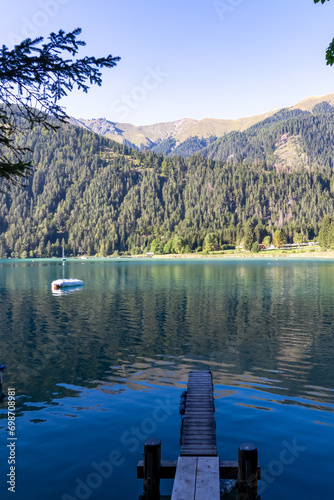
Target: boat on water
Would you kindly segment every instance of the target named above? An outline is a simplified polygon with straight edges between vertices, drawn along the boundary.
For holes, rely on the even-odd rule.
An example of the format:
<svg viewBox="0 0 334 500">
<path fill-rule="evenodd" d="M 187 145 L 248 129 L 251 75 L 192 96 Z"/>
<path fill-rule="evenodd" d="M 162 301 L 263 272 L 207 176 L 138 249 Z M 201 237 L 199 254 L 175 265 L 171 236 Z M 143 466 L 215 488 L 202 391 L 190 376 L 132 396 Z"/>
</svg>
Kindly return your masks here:
<svg viewBox="0 0 334 500">
<path fill-rule="evenodd" d="M 81 280 L 75 279 L 68 279 L 62 278 L 64 279 L 59 279 L 52 282 L 51 287 L 52 285 L 52 290 L 56 290 L 64 288 L 77 287 L 85 285 L 83 284 L 85 283 Z"/>
<path fill-rule="evenodd" d="M 83 289 L 83 286 L 74 286 L 70 287 L 66 287 L 62 288 L 52 289 L 52 295 L 57 296 L 69 295 L 74 293 Z"/>
</svg>

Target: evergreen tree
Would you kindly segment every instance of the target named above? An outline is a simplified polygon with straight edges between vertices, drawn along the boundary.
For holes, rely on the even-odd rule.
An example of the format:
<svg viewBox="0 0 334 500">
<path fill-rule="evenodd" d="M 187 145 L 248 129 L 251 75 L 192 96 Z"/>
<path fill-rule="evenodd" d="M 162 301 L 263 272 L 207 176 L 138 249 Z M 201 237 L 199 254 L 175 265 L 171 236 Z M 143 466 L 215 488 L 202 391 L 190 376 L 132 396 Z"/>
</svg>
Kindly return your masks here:
<svg viewBox="0 0 334 500">
<path fill-rule="evenodd" d="M 326 60 L 328 65 L 333 65 L 334 63 L 334 38 L 333 38 L 326 52 Z M 325 0 L 314 0 L 314 2 L 315 4 L 320 2 L 323 4 L 327 1 Z M 330 0 L 326 0 L 328 1 Z"/>
<path fill-rule="evenodd" d="M 75 87 L 87 93 L 90 84 L 101 85 L 101 67 L 114 67 L 120 58 L 109 55 L 103 58 L 87 57 L 73 61 L 61 55 L 76 56 L 80 46 L 86 45 L 83 41 L 76 39 L 82 30 L 78 28 L 68 34 L 61 30 L 57 33 L 51 33 L 48 38 L 49 42 L 41 46 L 42 36 L 33 40 L 28 38 L 10 51 L 4 44 L 0 50 L 0 176 L 14 185 L 20 178 L 27 176 L 31 169 L 31 161 L 23 161 L 22 157 L 29 149 L 15 140 L 17 133 L 29 130 L 36 124 L 41 124 L 48 129 L 55 130 L 58 126 L 57 121 L 65 122 L 68 117 L 58 101 Z"/>
<path fill-rule="evenodd" d="M 206 251 L 213 251 L 217 249 L 218 240 L 217 239 L 217 235 L 214 233 L 208 233 L 204 239 L 203 250 Z"/>
<path fill-rule="evenodd" d="M 328 249 L 331 247 L 332 243 L 331 238 L 332 228 L 334 225 L 334 218 L 330 216 L 326 215 L 323 220 L 319 233 L 318 240 L 321 247 Z"/>
<path fill-rule="evenodd" d="M 286 238 L 282 230 L 278 229 L 279 230 L 276 230 L 273 236 L 273 243 L 277 249 L 285 245 L 286 241 Z"/>
<path fill-rule="evenodd" d="M 251 219 L 248 219 L 246 223 L 244 228 L 243 245 L 245 250 L 251 250 L 252 246 L 255 241 L 255 236 L 254 227 L 253 223 Z"/>
<path fill-rule="evenodd" d="M 262 244 L 266 246 L 267 247 L 269 247 L 271 243 L 271 237 L 268 235 L 264 237 Z"/>
</svg>

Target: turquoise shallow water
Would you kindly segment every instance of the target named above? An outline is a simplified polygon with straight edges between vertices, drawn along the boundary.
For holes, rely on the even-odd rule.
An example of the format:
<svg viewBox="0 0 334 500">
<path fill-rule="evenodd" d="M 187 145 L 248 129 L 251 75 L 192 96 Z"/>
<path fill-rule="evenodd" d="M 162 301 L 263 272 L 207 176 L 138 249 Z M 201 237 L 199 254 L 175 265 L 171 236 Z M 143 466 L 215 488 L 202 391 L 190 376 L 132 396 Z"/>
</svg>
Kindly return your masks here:
<svg viewBox="0 0 334 500">
<path fill-rule="evenodd" d="M 330 496 L 334 434 L 334 299 L 334 262 L 328 261 L 171 261 L 117 259 L 96 261 L 68 261 L 64 267 L 57 261 L 0 261 L 0 364 L 5 363 L 3 393 L 10 385 L 16 389 L 16 499 L 62 499 L 137 500 L 142 490 L 142 481 L 136 479 L 136 465 L 143 452 L 143 442 L 148 436 L 162 439 L 162 459 L 176 459 L 179 452 L 180 417 L 178 413 L 179 398 L 191 369 L 212 369 L 215 388 L 218 449 L 221 459 L 236 460 L 238 444 L 247 441 L 257 443 L 263 474 L 260 489 L 262 500 L 298 499 L 311 500 Z M 14 498 L 7 488 L 8 452 L 7 406 L 0 404 L 0 487 L 2 498 Z M 84 279 L 85 287 L 64 295 L 53 295 L 50 281 L 61 277 Z M 162 481 L 162 494 L 171 494 L 171 481 Z"/>
</svg>

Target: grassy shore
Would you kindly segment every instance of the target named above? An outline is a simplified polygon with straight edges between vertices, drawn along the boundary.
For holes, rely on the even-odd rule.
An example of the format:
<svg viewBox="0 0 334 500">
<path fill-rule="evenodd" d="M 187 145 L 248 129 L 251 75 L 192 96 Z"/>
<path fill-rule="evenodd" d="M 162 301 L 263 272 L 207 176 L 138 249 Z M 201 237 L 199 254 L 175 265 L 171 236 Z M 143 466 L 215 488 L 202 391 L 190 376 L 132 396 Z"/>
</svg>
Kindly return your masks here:
<svg viewBox="0 0 334 500">
<path fill-rule="evenodd" d="M 132 255 L 128 253 L 122 253 L 110 255 L 105 257 L 97 256 L 84 257 L 85 259 L 94 260 L 100 260 L 122 258 L 143 259 L 143 258 L 166 259 L 279 259 L 287 258 L 292 259 L 334 259 L 334 251 L 326 251 L 319 248 L 321 247 L 310 247 L 312 248 L 288 249 L 279 249 L 267 251 L 262 251 L 255 253 L 249 251 L 245 252 L 238 252 L 235 250 L 228 250 L 204 253 L 200 252 L 196 253 L 174 254 L 158 254 L 150 256 L 144 254 Z M 45 260 L 62 260 L 58 257 L 42 258 L 33 258 L 25 259 L 13 258 L 12 261 L 23 260 L 35 262 Z M 69 261 L 73 259 L 78 260 L 83 258 L 78 256 L 76 257 L 68 257 Z"/>
<path fill-rule="evenodd" d="M 307 259 L 334 259 L 334 251 L 324 251 L 317 247 L 315 248 L 311 248 L 287 250 L 280 250 L 262 251 L 257 253 L 247 252 L 237 252 L 234 250 L 229 250 L 222 252 L 210 252 L 206 254 L 201 253 L 181 254 L 175 254 L 155 255 L 151 257 L 161 259 L 163 258 L 170 259 L 176 258 L 191 259 L 221 258 L 224 259 L 228 258 L 247 259 L 253 258 L 254 259 L 266 259 L 289 258 L 298 259 L 302 258 Z"/>
</svg>

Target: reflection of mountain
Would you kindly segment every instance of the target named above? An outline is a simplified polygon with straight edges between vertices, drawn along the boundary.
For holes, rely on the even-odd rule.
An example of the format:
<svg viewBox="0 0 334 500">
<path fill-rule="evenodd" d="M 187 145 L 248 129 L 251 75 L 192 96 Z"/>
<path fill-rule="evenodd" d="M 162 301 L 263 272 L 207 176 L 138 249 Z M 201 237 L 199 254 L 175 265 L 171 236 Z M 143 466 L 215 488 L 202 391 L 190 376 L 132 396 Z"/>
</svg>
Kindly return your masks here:
<svg viewBox="0 0 334 500">
<path fill-rule="evenodd" d="M 82 292 L 59 298 L 52 296 L 49 285 L 59 271 L 55 264 L 0 265 L 0 289 L 1 359 L 8 367 L 5 380 L 15 383 L 18 393 L 29 395 L 36 401 L 52 401 L 54 392 L 61 394 L 63 390 L 56 384 L 61 383 L 77 386 L 100 386 L 109 391 L 117 384 L 140 388 L 149 384 L 182 386 L 189 370 L 196 367 L 213 369 L 216 385 L 240 386 L 244 383 L 263 386 L 263 391 L 290 396 L 305 394 L 311 400 L 328 402 L 329 392 L 315 397 L 307 386 L 334 387 L 331 361 L 333 354 L 331 323 L 334 309 L 330 295 L 334 269 L 330 264 L 267 263 L 253 264 L 249 262 L 206 263 L 127 262 L 116 261 L 68 264 L 68 269 L 86 282 Z"/>
</svg>

